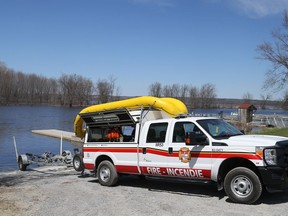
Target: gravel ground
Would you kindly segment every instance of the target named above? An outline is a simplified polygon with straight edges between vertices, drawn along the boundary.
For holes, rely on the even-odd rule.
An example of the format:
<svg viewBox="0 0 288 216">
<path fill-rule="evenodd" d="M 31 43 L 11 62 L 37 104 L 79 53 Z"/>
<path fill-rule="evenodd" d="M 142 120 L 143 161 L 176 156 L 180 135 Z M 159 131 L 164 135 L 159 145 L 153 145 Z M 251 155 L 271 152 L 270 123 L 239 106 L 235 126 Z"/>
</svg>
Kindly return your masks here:
<svg viewBox="0 0 288 216">
<path fill-rule="evenodd" d="M 0 173 L 0 216 L 9 215 L 38 215 L 36 216 L 47 215 L 115 215 L 119 216 L 124 215 L 197 215 L 237 215 L 242 216 L 249 215 L 287 215 L 288 209 L 288 192 L 272 194 L 264 193 L 259 203 L 252 205 L 244 205 L 231 203 L 226 195 L 222 192 L 218 192 L 215 185 L 207 184 L 183 183 L 151 179 L 140 179 L 135 176 L 123 176 L 120 181 L 118 186 L 114 187 L 104 187 L 100 185 L 95 177 L 87 175 L 86 177 L 81 176 L 71 168 L 59 167 L 43 167 L 35 169 L 31 169 L 24 172 L 17 171 L 5 173 Z"/>
</svg>

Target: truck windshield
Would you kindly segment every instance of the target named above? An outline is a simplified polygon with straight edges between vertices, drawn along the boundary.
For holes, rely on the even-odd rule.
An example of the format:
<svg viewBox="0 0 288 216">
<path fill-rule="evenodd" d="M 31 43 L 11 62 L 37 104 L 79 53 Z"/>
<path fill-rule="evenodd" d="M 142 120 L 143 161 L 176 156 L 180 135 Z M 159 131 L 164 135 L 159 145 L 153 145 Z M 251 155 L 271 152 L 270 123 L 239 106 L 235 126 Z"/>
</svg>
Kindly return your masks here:
<svg viewBox="0 0 288 216">
<path fill-rule="evenodd" d="M 232 136 L 240 135 L 244 134 L 242 133 L 231 124 L 228 123 L 222 119 L 201 119 L 203 120 L 198 120 L 197 123 L 202 126 L 202 128 L 208 132 L 213 138 L 218 139 L 222 139 L 231 137 Z"/>
</svg>

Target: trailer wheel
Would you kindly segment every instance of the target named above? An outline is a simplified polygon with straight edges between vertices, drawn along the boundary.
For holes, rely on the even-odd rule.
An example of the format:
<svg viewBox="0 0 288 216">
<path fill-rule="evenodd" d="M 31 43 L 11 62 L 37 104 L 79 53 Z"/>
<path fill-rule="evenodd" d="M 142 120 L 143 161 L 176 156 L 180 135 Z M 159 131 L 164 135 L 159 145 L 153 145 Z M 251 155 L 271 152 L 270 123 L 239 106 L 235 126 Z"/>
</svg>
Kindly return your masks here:
<svg viewBox="0 0 288 216">
<path fill-rule="evenodd" d="M 19 156 L 18 160 L 18 164 L 19 170 L 24 171 L 26 171 L 26 169 L 28 165 L 23 163 L 23 160 L 21 156 Z"/>
<path fill-rule="evenodd" d="M 83 171 L 84 169 L 84 165 L 83 161 L 82 156 L 78 155 L 75 155 L 73 159 L 73 166 L 76 171 Z"/>
<path fill-rule="evenodd" d="M 228 196 L 233 202 L 247 204 L 251 204 L 257 201 L 261 195 L 262 193 L 262 185 L 260 180 L 258 176 L 251 170 L 247 168 L 243 167 L 238 167 L 233 169 L 232 169 L 226 176 L 224 180 L 224 187 L 225 191 Z"/>
<path fill-rule="evenodd" d="M 100 184 L 104 186 L 114 186 L 117 184 L 119 177 L 117 172 L 114 166 L 110 161 L 106 160 L 100 163 L 97 170 L 97 177 Z"/>
</svg>

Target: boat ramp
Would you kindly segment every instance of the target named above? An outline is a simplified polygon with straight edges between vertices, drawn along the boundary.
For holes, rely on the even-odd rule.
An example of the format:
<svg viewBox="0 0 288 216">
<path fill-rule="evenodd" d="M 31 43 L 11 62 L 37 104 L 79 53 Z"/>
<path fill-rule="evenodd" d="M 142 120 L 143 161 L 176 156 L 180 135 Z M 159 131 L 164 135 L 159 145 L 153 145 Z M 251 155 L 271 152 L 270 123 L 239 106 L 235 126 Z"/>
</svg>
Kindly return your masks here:
<svg viewBox="0 0 288 216">
<path fill-rule="evenodd" d="M 65 140 L 70 142 L 78 146 L 82 146 L 83 142 L 84 142 L 83 139 L 81 139 L 75 136 L 75 133 L 73 132 L 66 131 L 54 129 L 49 129 L 45 130 L 32 130 L 32 133 L 39 135 L 51 137 Z"/>
</svg>

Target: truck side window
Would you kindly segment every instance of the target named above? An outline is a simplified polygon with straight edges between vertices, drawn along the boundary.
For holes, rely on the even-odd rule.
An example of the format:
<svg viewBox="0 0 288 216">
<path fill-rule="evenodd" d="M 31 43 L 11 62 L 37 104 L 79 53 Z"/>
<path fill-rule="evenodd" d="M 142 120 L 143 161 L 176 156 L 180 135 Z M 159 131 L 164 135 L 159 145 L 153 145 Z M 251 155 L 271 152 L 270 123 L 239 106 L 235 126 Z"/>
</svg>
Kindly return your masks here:
<svg viewBox="0 0 288 216">
<path fill-rule="evenodd" d="M 109 140 L 107 138 L 108 128 L 89 128 L 88 141 L 89 142 L 104 142 Z"/>
<path fill-rule="evenodd" d="M 165 142 L 166 135 L 168 124 L 169 123 L 153 123 L 155 124 L 151 124 L 149 128 L 146 140 L 147 143 L 161 142 Z"/>
<path fill-rule="evenodd" d="M 185 134 L 188 132 L 193 132 L 197 134 L 201 134 L 202 132 L 196 125 L 191 122 L 179 122 L 175 123 L 173 134 L 173 138 L 172 142 L 185 142 Z"/>
<path fill-rule="evenodd" d="M 135 125 L 129 125 L 127 126 L 122 126 L 122 128 L 123 142 L 134 142 L 135 140 Z"/>
</svg>

